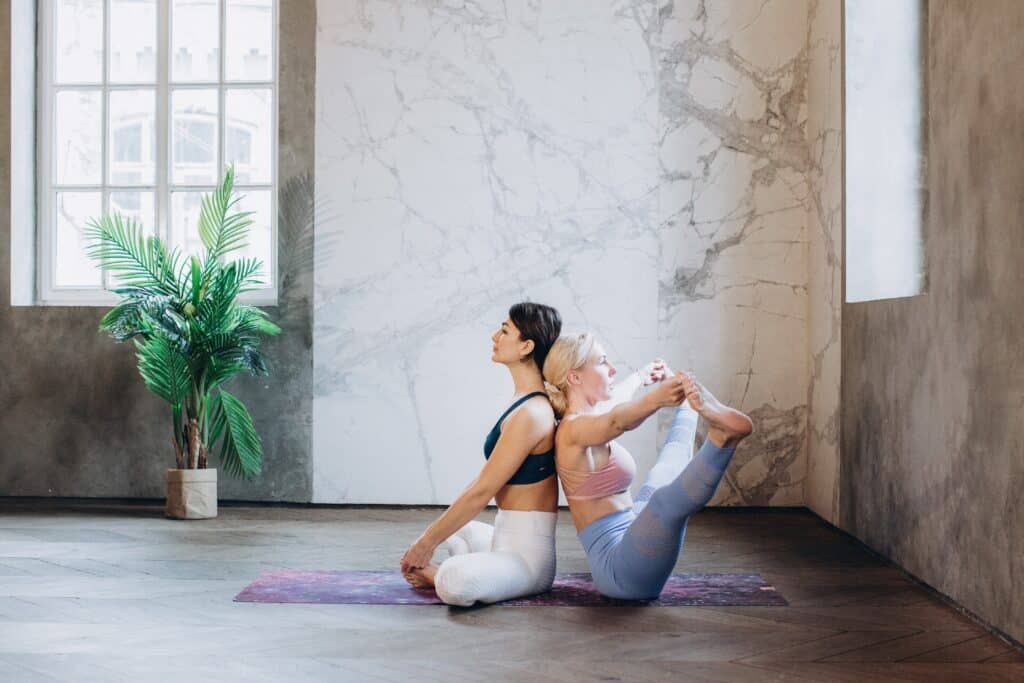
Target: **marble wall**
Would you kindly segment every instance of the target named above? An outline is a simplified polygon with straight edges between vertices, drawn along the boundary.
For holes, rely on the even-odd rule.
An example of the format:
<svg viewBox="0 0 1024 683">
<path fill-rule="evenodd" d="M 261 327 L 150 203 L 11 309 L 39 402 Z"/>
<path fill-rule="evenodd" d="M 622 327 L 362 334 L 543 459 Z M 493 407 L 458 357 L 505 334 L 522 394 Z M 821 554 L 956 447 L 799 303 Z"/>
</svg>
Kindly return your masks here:
<svg viewBox="0 0 1024 683">
<path fill-rule="evenodd" d="M 808 204 L 808 358 L 810 363 L 808 388 L 807 463 L 804 503 L 828 522 L 839 524 L 841 329 L 843 294 L 843 140 L 842 3 L 831 0 L 817 0 L 812 7 L 809 31 L 808 124 L 810 200 Z"/>
<path fill-rule="evenodd" d="M 929 201 L 925 234 L 928 291 L 921 296 L 844 305 L 842 319 L 842 421 L 841 526 L 896 563 L 1019 642 L 1024 640 L 1024 503 L 1024 427 L 1019 414 L 1024 401 L 1024 374 L 1020 351 L 1024 343 L 1024 318 L 1020 314 L 1020 293 L 1024 287 L 1024 242 L 1019 238 L 1023 206 L 1024 168 L 1020 161 L 1024 137 L 1019 115 L 1024 108 L 1024 88 L 1020 87 L 1020 65 L 1024 59 L 1024 5 L 1014 0 L 992 0 L 982 3 L 932 0 L 928 5 L 927 64 L 928 101 L 927 186 Z"/>
<path fill-rule="evenodd" d="M 808 222 L 829 216 L 823 156 L 834 135 L 810 154 L 808 87 L 814 31 L 817 3 L 802 0 L 499 2 L 320 2 L 318 6 L 316 195 L 324 215 L 318 222 L 317 245 L 336 244 L 332 258 L 316 268 L 314 290 L 313 501 L 343 503 L 445 503 L 459 493 L 481 464 L 481 440 L 512 391 L 506 372 L 489 363 L 489 336 L 512 302 L 526 297 L 559 306 L 568 328 L 596 330 L 620 365 L 637 366 L 656 354 L 696 372 L 720 397 L 745 408 L 757 421 L 758 435 L 740 450 L 715 501 L 720 504 L 799 505 L 804 501 L 809 400 L 815 397 L 809 378 Z M 643 468 L 654 461 L 658 430 L 653 422 L 625 438 Z"/>
<path fill-rule="evenodd" d="M 713 503 L 747 505 L 802 505 L 806 465 L 807 377 L 807 209 L 810 195 L 806 136 L 809 3 L 785 0 L 764 2 L 677 2 L 663 6 L 659 56 L 659 192 L 658 225 L 661 258 L 659 264 L 658 347 L 674 351 L 725 399 L 749 413 L 756 423 L 756 434 L 738 451 Z"/>
</svg>

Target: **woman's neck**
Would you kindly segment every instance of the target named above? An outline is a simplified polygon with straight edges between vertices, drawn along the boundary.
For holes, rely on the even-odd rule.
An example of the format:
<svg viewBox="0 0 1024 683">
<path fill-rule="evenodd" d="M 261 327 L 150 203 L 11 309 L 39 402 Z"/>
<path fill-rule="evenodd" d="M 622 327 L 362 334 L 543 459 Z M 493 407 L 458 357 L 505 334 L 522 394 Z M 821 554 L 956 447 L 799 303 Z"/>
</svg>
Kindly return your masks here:
<svg viewBox="0 0 1024 683">
<path fill-rule="evenodd" d="M 513 379 L 515 395 L 523 395 L 534 392 L 544 392 L 544 386 L 543 379 L 540 372 L 533 362 L 520 362 L 507 365 Z"/>
<path fill-rule="evenodd" d="M 568 398 L 567 413 L 585 415 L 593 413 L 595 409 L 595 404 L 591 403 L 586 399 L 575 393 Z"/>
</svg>

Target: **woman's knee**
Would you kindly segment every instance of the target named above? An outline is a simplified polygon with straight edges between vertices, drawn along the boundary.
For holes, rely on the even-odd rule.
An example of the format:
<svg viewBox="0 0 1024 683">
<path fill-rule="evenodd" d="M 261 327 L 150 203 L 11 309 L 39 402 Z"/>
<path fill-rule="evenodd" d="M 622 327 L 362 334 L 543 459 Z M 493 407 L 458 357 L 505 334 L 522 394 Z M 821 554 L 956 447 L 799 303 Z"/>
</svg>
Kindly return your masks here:
<svg viewBox="0 0 1024 683">
<path fill-rule="evenodd" d="M 456 534 L 463 539 L 469 548 L 469 552 L 483 552 L 491 550 L 494 532 L 494 527 L 488 524 L 474 520 L 463 526 Z"/>
<path fill-rule="evenodd" d="M 479 600 L 481 593 L 480 572 L 474 570 L 473 564 L 463 561 L 470 558 L 470 555 L 460 555 L 452 558 L 441 564 L 435 576 L 435 590 L 439 598 L 446 604 L 460 606 L 470 606 Z"/>
</svg>

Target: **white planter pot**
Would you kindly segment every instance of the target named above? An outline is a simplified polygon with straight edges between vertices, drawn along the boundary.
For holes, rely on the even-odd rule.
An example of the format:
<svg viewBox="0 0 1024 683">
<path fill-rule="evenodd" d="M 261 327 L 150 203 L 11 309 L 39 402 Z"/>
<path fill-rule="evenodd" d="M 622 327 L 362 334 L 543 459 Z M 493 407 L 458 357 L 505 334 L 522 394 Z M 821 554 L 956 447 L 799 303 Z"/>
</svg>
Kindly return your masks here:
<svg viewBox="0 0 1024 683">
<path fill-rule="evenodd" d="M 217 517 L 217 471 L 214 467 L 205 469 L 168 469 L 167 474 L 167 496 L 165 513 L 167 517 L 177 519 L 208 519 Z"/>
</svg>

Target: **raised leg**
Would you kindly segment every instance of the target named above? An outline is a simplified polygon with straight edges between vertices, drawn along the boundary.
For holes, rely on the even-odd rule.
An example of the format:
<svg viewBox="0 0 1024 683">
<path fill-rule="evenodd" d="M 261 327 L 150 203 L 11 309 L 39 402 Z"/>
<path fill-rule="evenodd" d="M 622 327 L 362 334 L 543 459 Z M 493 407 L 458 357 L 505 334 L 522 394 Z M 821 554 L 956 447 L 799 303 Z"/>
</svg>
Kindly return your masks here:
<svg viewBox="0 0 1024 683">
<path fill-rule="evenodd" d="M 655 491 L 673 481 L 693 459 L 695 433 L 698 422 L 698 413 L 685 402 L 677 408 L 665 442 L 659 454 L 658 460 L 648 473 L 646 480 L 634 499 L 634 511 L 637 515 L 644 509 Z"/>
<path fill-rule="evenodd" d="M 708 423 L 709 435 L 694 458 L 671 483 L 656 489 L 643 509 L 625 532 L 617 546 L 607 549 L 606 563 L 614 580 L 614 597 L 653 598 L 660 594 L 677 561 L 689 518 L 711 500 L 735 450 L 735 446 L 752 431 L 752 423 L 746 415 L 717 401 L 703 386 L 688 378 L 687 401 Z"/>
</svg>

